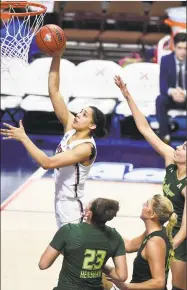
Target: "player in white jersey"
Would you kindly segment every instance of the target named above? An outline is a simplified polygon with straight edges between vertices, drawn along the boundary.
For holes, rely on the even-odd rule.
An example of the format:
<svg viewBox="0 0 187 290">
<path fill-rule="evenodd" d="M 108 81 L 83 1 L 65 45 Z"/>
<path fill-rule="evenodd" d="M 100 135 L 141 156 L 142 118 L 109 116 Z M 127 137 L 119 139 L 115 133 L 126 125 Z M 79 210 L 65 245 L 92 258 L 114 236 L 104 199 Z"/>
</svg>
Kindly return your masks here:
<svg viewBox="0 0 187 290">
<path fill-rule="evenodd" d="M 3 123 L 9 129 L 1 129 L 1 134 L 5 136 L 5 139 L 15 139 L 22 142 L 22 143 L 26 149 L 39 165 L 45 169 L 55 169 L 55 210 L 57 223 L 58 227 L 70 222 L 75 223 L 80 222 L 83 216 L 83 207 L 82 200 L 84 193 L 84 185 L 89 173 L 90 168 L 96 157 L 96 145 L 93 136 L 104 137 L 106 132 L 105 129 L 105 116 L 99 109 L 91 106 L 83 109 L 75 116 L 69 112 L 61 94 L 59 90 L 59 72 L 61 55 L 53 57 L 49 74 L 49 94 L 56 114 L 63 125 L 65 134 L 61 142 L 57 148 L 55 156 L 48 157 L 45 153 L 35 146 L 26 134 L 21 120 L 19 128 L 14 127 L 8 124 Z"/>
<path fill-rule="evenodd" d="M 88 176 L 91 166 L 94 161 L 96 157 L 96 145 L 93 137 L 87 139 L 77 140 L 73 141 L 69 143 L 71 139 L 76 133 L 76 129 L 72 129 L 66 132 L 62 140 L 58 146 L 56 152 L 56 154 L 69 151 L 76 147 L 86 143 L 90 144 L 92 147 L 92 152 L 89 159 L 92 161 L 87 166 L 80 162 L 73 164 L 69 166 L 59 168 L 55 168 L 54 172 L 55 184 L 55 206 L 56 218 L 58 227 L 59 227 L 68 221 L 69 222 L 78 222 L 82 220 L 84 207 L 82 199 L 84 195 L 84 188 L 85 182 Z"/>
</svg>

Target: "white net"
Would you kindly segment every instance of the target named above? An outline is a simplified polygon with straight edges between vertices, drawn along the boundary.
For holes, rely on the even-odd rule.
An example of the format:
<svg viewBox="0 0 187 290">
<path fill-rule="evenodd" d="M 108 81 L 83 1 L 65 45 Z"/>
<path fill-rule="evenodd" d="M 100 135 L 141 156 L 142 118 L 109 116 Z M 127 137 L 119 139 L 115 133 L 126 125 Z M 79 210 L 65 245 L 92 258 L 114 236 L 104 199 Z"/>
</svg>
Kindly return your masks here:
<svg viewBox="0 0 187 290">
<path fill-rule="evenodd" d="M 28 64 L 28 56 L 31 43 L 35 35 L 43 25 L 43 21 L 45 12 L 42 12 L 40 7 L 35 7 L 35 12 L 37 8 L 37 12 L 41 11 L 41 14 L 37 15 L 32 15 L 20 16 L 20 14 L 17 14 L 15 8 L 9 4 L 6 12 L 12 13 L 8 20 L 1 17 L 1 29 L 0 34 L 1 32 L 0 40 L 1 62 L 1 71 L 3 72 L 7 71 L 7 72 L 11 73 L 11 69 L 12 63 L 17 63 L 17 65 L 26 67 Z M 22 12 L 24 8 L 24 13 L 29 13 L 29 5 L 26 5 L 22 10 Z"/>
</svg>

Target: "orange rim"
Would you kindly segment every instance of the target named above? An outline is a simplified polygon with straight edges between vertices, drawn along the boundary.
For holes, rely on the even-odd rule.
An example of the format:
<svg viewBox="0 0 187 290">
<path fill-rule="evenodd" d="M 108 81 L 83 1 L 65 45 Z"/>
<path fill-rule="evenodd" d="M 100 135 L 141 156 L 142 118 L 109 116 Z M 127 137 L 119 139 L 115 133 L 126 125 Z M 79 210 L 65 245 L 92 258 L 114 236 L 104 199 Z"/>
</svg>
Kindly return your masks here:
<svg viewBox="0 0 187 290">
<path fill-rule="evenodd" d="M 11 7 L 14 8 L 19 8 L 34 7 L 41 8 L 41 10 L 40 11 L 26 12 L 21 13 L 2 11 L 0 13 L 0 18 L 3 19 L 8 19 L 12 16 L 22 17 L 29 16 L 34 16 L 47 13 L 46 12 L 47 8 L 45 5 L 38 3 L 29 2 L 25 1 L 20 2 L 10 1 L 4 1 L 0 2 L 0 10 L 6 9 Z"/>
<path fill-rule="evenodd" d="M 172 26 L 176 26 L 180 27 L 184 29 L 186 28 L 186 23 L 181 23 L 183 22 L 179 23 L 181 22 L 176 22 L 169 19 L 167 19 L 163 21 L 168 25 L 172 27 Z"/>
</svg>

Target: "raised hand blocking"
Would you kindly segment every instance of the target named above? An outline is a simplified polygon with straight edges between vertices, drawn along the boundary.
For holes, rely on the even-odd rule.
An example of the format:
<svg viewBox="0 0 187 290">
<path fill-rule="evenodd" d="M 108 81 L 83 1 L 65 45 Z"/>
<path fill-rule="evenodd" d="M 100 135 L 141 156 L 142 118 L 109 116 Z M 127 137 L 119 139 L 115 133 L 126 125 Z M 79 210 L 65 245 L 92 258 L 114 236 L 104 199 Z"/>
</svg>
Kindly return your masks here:
<svg viewBox="0 0 187 290">
<path fill-rule="evenodd" d="M 125 83 L 123 81 L 119 75 L 117 77 L 117 74 L 114 78 L 115 83 L 119 88 L 121 91 L 121 92 L 126 99 L 130 96 L 130 94 Z"/>
</svg>

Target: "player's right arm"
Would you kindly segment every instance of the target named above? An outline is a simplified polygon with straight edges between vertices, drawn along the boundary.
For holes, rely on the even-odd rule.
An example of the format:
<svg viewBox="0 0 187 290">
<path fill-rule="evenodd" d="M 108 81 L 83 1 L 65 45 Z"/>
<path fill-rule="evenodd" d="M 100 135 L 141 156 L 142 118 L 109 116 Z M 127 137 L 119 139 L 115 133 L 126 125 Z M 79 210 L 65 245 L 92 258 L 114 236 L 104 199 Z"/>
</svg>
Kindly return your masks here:
<svg viewBox="0 0 187 290">
<path fill-rule="evenodd" d="M 128 275 L 128 271 L 126 259 L 126 254 L 124 242 L 121 236 L 117 233 L 118 240 L 118 244 L 114 256 L 112 257 L 114 264 L 115 267 L 111 267 L 107 265 L 105 265 L 104 270 L 103 272 L 112 279 L 122 282 L 125 282 L 127 279 Z"/>
<path fill-rule="evenodd" d="M 128 254 L 129 253 L 137 252 L 139 249 L 146 235 L 146 232 L 144 232 L 144 233 L 137 237 L 130 240 L 129 240 L 125 238 L 124 237 L 125 249 Z"/>
<path fill-rule="evenodd" d="M 120 256 L 113 258 L 113 260 L 115 267 L 113 267 L 106 265 L 103 272 L 113 280 L 115 280 L 121 282 L 125 282 L 127 280 L 128 274 L 127 268 L 126 257 L 125 255 L 121 256 Z"/>
<path fill-rule="evenodd" d="M 120 89 L 123 95 L 126 100 L 131 111 L 136 124 L 139 131 L 145 138 L 150 144 L 165 160 L 166 166 L 172 163 L 173 163 L 173 161 L 174 149 L 163 142 L 154 132 L 149 125 L 149 124 L 144 116 L 138 108 L 132 97 L 126 87 L 120 76 L 116 76 L 114 80 L 116 84 Z"/>
<path fill-rule="evenodd" d="M 63 125 L 66 131 L 70 130 L 72 127 L 72 123 L 74 119 L 74 115 L 68 111 L 68 109 L 62 96 L 59 90 L 60 82 L 60 66 L 61 56 L 53 56 L 52 61 L 49 73 L 48 81 L 49 95 L 51 99 L 55 113 L 58 118 Z"/>
<path fill-rule="evenodd" d="M 44 270 L 49 268 L 54 262 L 58 257 L 61 254 L 63 254 L 63 251 L 66 244 L 67 244 L 66 239 L 68 237 L 69 233 L 69 225 L 67 224 L 59 229 L 56 233 L 52 240 L 44 252 L 41 257 L 38 265 L 41 270 Z"/>
</svg>

